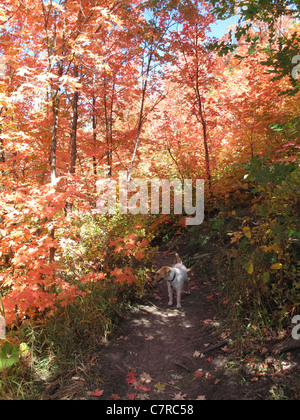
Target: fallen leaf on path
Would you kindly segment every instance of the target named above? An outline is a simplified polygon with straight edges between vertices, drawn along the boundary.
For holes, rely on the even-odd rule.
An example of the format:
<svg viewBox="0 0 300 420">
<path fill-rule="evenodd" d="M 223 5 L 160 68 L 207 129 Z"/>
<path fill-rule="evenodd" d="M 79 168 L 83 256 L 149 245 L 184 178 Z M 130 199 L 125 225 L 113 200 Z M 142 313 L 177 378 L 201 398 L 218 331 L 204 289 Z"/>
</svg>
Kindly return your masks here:
<svg viewBox="0 0 300 420">
<path fill-rule="evenodd" d="M 258 359 L 255 357 L 249 357 L 243 360 L 245 361 L 242 362 L 247 363 L 251 363 L 255 362 L 253 363 L 258 363 Z"/>
<path fill-rule="evenodd" d="M 206 400 L 206 397 L 202 395 L 198 396 L 197 396 L 196 400 L 204 400 L 202 401 Z"/>
<path fill-rule="evenodd" d="M 203 375 L 203 370 L 201 369 L 199 369 L 194 373 L 194 377 L 202 377 Z"/>
<path fill-rule="evenodd" d="M 141 400 L 149 400 L 150 398 L 148 394 L 137 394 L 136 399 Z"/>
<path fill-rule="evenodd" d="M 103 395 L 104 391 L 99 389 L 97 389 L 93 391 L 90 393 L 90 396 L 97 397 L 99 397 Z"/>
<path fill-rule="evenodd" d="M 176 374 L 172 374 L 171 377 L 175 380 L 179 380 L 183 378 L 182 375 Z"/>
<path fill-rule="evenodd" d="M 208 362 L 212 362 L 214 359 L 210 357 L 205 360 Z"/>
<path fill-rule="evenodd" d="M 117 338 L 117 341 L 121 340 L 128 341 L 129 338 L 126 336 L 125 337 L 121 336 Z"/>
<path fill-rule="evenodd" d="M 137 374 L 133 371 L 129 371 L 131 372 L 128 372 L 126 376 L 126 380 L 129 386 L 130 385 L 135 384 L 136 382 Z"/>
<path fill-rule="evenodd" d="M 147 336 L 144 338 L 148 341 L 152 341 L 154 338 L 154 337 L 150 335 L 148 336 Z"/>
<path fill-rule="evenodd" d="M 141 394 L 142 393 L 146 393 L 152 389 L 150 388 L 149 388 L 146 386 L 140 383 L 139 383 L 135 385 L 135 390 L 136 388 L 137 392 Z"/>
<path fill-rule="evenodd" d="M 136 396 L 135 395 L 134 393 L 130 393 L 132 394 L 128 394 L 127 396 L 129 400 L 134 400 Z"/>
<path fill-rule="evenodd" d="M 144 372 L 140 375 L 139 381 L 142 383 L 149 383 L 153 380 L 150 375 Z"/>
<path fill-rule="evenodd" d="M 160 391 L 164 391 L 166 387 L 166 385 L 159 382 L 153 386 L 155 387 L 155 388 Z"/>
<path fill-rule="evenodd" d="M 120 400 L 121 399 L 119 395 L 117 394 L 112 394 L 111 397 L 111 399 L 116 400 Z"/>
<path fill-rule="evenodd" d="M 198 354 L 193 357 L 195 357 L 204 358 L 205 356 L 203 353 L 199 352 L 196 353 Z"/>
<path fill-rule="evenodd" d="M 180 391 L 179 393 L 175 394 L 172 396 L 171 394 L 171 397 L 173 397 L 172 400 L 185 400 L 186 396 L 187 396 L 186 394 L 182 394 Z"/>
</svg>

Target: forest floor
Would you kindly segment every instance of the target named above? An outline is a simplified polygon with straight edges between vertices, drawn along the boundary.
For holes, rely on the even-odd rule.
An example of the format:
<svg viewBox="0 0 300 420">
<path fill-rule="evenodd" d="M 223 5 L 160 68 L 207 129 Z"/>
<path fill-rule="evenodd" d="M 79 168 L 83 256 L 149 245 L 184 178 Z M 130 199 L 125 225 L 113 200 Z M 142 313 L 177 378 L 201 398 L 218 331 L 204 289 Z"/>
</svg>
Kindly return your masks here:
<svg viewBox="0 0 300 420">
<path fill-rule="evenodd" d="M 167 285 L 163 282 L 149 290 L 148 295 L 124 317 L 109 338 L 90 359 L 86 366 L 81 366 L 64 380 L 60 378 L 59 384 L 49 386 L 44 395 L 45 399 L 69 399 L 130 400 L 197 400 L 233 400 L 296 399 L 300 398 L 300 350 L 289 353 L 275 355 L 265 350 L 260 356 L 238 355 L 232 349 L 219 304 L 219 298 L 211 278 L 205 277 L 199 272 L 190 271 L 191 296 L 183 292 L 182 301 L 182 308 L 168 307 Z M 154 265 L 158 268 L 164 265 L 173 265 L 175 261 L 174 252 L 160 251 L 155 254 Z"/>
</svg>

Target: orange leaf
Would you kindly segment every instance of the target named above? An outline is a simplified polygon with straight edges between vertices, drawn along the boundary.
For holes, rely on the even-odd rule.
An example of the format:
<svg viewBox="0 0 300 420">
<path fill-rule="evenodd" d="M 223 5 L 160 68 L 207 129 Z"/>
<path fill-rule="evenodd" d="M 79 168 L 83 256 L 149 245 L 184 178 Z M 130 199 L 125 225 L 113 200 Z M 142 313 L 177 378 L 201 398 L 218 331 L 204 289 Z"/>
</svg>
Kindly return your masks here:
<svg viewBox="0 0 300 420">
<path fill-rule="evenodd" d="M 99 389 L 99 388 L 95 390 L 90 393 L 90 396 L 99 397 L 103 395 L 104 391 Z"/>
</svg>

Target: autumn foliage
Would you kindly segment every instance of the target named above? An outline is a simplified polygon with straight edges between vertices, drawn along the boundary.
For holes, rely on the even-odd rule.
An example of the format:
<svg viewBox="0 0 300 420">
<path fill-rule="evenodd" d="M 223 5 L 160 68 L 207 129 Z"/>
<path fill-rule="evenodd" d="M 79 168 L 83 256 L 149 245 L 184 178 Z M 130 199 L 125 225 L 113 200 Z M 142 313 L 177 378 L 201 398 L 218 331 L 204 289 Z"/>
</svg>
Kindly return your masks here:
<svg viewBox="0 0 300 420">
<path fill-rule="evenodd" d="M 149 180 L 153 178 L 206 179 L 206 209 L 213 214 L 246 206 L 252 206 L 252 215 L 231 238 L 235 245 L 243 241 L 243 267 L 233 268 L 260 280 L 261 295 L 282 315 L 284 298 L 278 303 L 277 293 L 283 293 L 284 271 L 292 270 L 288 277 L 291 292 L 284 308 L 291 313 L 298 308 L 296 276 L 295 247 L 299 244 L 297 212 L 299 208 L 299 92 L 292 96 L 280 95 L 290 87 L 289 76 L 276 81 L 262 62 L 267 58 L 267 28 L 261 25 L 257 42 L 261 48 L 248 53 L 249 43 L 246 36 L 241 39 L 235 54 L 220 56 L 210 48 L 210 26 L 215 20 L 211 5 L 203 1 L 156 1 L 124 0 L 120 1 L 76 0 L 71 1 L 3 0 L 0 7 L 0 52 L 1 56 L 0 99 L 0 283 L 7 325 L 20 326 L 27 319 L 39 319 L 89 293 L 86 284 L 118 285 L 121 295 L 126 288 L 139 292 L 149 277 L 144 268 L 151 260 L 149 243 L 169 223 L 174 225 L 176 234 L 185 229 L 180 218 L 152 218 L 98 214 L 96 181 L 102 177 L 116 178 L 120 169 Z M 298 28 L 287 19 L 282 24 L 287 33 Z M 265 256 L 263 264 L 257 254 L 257 248 Z M 279 284 L 273 274 L 280 273 Z"/>
</svg>

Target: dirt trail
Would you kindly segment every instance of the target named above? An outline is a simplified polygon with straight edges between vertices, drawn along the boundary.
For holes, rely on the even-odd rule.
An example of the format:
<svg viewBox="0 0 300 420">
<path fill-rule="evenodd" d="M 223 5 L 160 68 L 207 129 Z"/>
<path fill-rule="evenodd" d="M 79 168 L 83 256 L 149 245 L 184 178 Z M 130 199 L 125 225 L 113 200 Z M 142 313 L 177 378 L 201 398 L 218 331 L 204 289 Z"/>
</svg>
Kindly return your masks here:
<svg viewBox="0 0 300 420">
<path fill-rule="evenodd" d="M 111 336 L 107 345 L 101 349 L 94 368 L 100 381 L 94 386 L 102 391 L 101 399 L 119 398 L 123 400 L 132 398 L 158 400 L 187 399 L 248 399 L 257 398 L 263 388 L 263 379 L 256 383 L 248 381 L 234 373 L 226 365 L 231 356 L 225 342 L 221 324 L 218 314 L 218 306 L 209 281 L 196 273 L 190 272 L 192 295 L 182 294 L 182 309 L 168 308 L 167 286 L 164 282 L 157 286 L 150 298 L 122 321 L 117 331 Z M 160 252 L 156 254 L 154 264 L 158 267 L 175 264 L 174 253 Z M 264 391 L 268 393 L 269 387 Z"/>
<path fill-rule="evenodd" d="M 247 356 L 242 360 L 234 354 L 231 347 L 226 342 L 226 332 L 222 323 L 220 307 L 211 278 L 203 276 L 201 272 L 191 271 L 189 275 L 192 295 L 182 294 L 182 309 L 168 306 L 167 286 L 164 281 L 151 291 L 148 297 L 125 317 L 109 338 L 108 342 L 88 358 L 87 364 L 81 364 L 75 369 L 48 385 L 44 393 L 44 399 L 119 400 L 196 400 L 235 400 L 280 399 L 300 399 L 300 351 L 275 355 L 271 342 L 267 351 L 261 352 L 259 346 L 257 353 Z M 175 261 L 175 253 L 157 252 L 154 263 L 157 268 L 166 265 L 173 265 Z"/>
<path fill-rule="evenodd" d="M 190 275 L 192 295 L 182 294 L 182 309 L 168 306 L 167 285 L 163 282 L 155 288 L 149 297 L 123 320 L 116 331 L 111 335 L 107 344 L 100 349 L 93 366 L 93 378 L 97 378 L 90 387 L 91 391 L 96 390 L 88 399 L 97 399 L 110 400 L 114 399 L 187 400 L 203 399 L 210 400 L 229 400 L 283 399 L 291 389 L 291 398 L 295 399 L 300 391 L 298 378 L 300 371 L 299 355 L 274 356 L 270 353 L 256 357 L 248 357 L 242 362 L 232 352 L 226 342 L 226 337 L 220 316 L 218 298 L 215 294 L 211 280 L 191 270 Z M 164 265 L 173 265 L 175 261 L 175 253 L 159 252 L 155 256 L 154 265 L 158 268 Z"/>
</svg>

